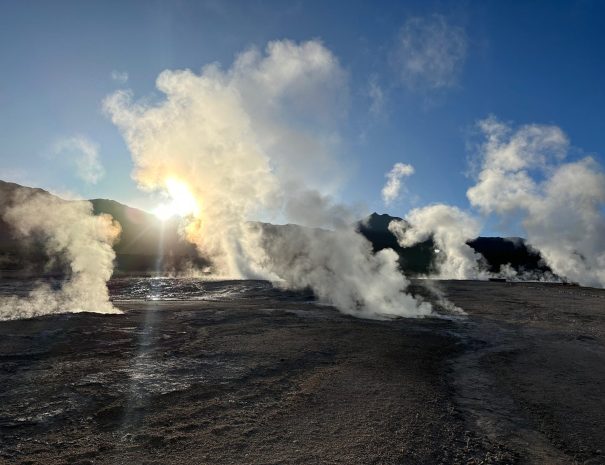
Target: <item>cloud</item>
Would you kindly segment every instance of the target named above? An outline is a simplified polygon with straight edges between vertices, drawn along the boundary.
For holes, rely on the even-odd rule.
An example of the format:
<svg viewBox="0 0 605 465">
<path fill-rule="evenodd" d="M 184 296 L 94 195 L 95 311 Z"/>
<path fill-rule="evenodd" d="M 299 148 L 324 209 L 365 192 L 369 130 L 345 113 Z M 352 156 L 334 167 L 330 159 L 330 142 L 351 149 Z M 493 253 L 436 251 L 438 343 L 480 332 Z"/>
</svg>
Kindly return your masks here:
<svg viewBox="0 0 605 465">
<path fill-rule="evenodd" d="M 126 72 L 122 72 L 115 70 L 114 69 L 111 73 L 111 79 L 116 82 L 120 84 L 125 84 L 128 80 L 130 75 Z"/>
<path fill-rule="evenodd" d="M 486 214 L 495 213 L 505 222 L 514 224 L 519 220 L 525 231 L 529 243 L 540 252 L 549 267 L 558 275 L 584 285 L 605 286 L 605 220 L 603 213 L 605 206 L 605 176 L 600 166 L 592 157 L 565 162 L 570 146 L 567 136 L 558 126 L 530 124 L 516 128 L 491 117 L 477 123 L 485 141 L 479 146 L 480 170 L 476 184 L 466 191 L 471 204 Z"/>
<path fill-rule="evenodd" d="M 412 165 L 401 163 L 396 163 L 386 175 L 387 181 L 382 190 L 382 197 L 385 204 L 388 205 L 392 203 L 399 195 L 402 188 L 401 178 L 412 175 L 414 173 L 414 169 Z"/>
<path fill-rule="evenodd" d="M 397 72 L 401 81 L 408 89 L 416 91 L 435 91 L 450 88 L 456 85 L 466 58 L 467 48 L 467 37 L 464 29 L 458 26 L 450 25 L 444 16 L 436 14 L 429 17 L 413 17 L 408 19 L 401 28 L 395 48 L 391 55 L 391 61 Z"/>
<path fill-rule="evenodd" d="M 545 173 L 564 159 L 569 148 L 569 141 L 561 129 L 555 126 L 550 126 L 533 124 L 523 126 L 514 131 L 512 127 L 490 116 L 476 124 L 484 137 L 484 142 L 478 149 L 480 171 L 477 184 L 467 191 L 467 195 L 471 203 L 487 213 L 494 212 L 501 214 L 511 213 L 526 202 L 530 202 L 538 193 L 539 187 L 530 174 L 537 170 Z"/>
<path fill-rule="evenodd" d="M 78 176 L 86 182 L 91 184 L 95 184 L 104 176 L 105 172 L 99 160 L 99 152 L 98 145 L 83 135 L 76 135 L 76 136 L 64 138 L 59 140 L 54 144 L 53 151 L 54 155 L 61 155 L 67 158 L 75 164 Z"/>
<path fill-rule="evenodd" d="M 368 85 L 368 95 L 371 101 L 370 108 L 370 113 L 374 116 L 378 116 L 382 114 L 384 108 L 385 102 L 385 97 L 384 92 L 378 82 L 378 79 L 376 75 L 372 75 L 369 80 Z"/>
</svg>

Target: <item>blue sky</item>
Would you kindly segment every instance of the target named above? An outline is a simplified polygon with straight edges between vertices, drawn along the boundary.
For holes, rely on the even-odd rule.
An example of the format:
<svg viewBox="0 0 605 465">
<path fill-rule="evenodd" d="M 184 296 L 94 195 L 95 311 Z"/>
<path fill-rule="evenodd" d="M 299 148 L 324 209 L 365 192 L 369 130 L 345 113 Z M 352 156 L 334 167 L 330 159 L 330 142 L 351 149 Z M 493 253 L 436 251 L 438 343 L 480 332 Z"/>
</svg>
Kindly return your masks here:
<svg viewBox="0 0 605 465">
<path fill-rule="evenodd" d="M 466 189 L 474 182 L 467 177 L 469 151 L 475 122 L 490 115 L 517 124 L 541 123 L 558 125 L 567 134 L 573 147 L 571 158 L 592 154 L 602 165 L 605 161 L 605 4 L 596 1 L 542 2 L 344 2 L 326 1 L 292 2 L 146 1 L 113 2 L 5 1 L 0 21 L 0 178 L 88 197 L 104 197 L 151 209 L 155 200 L 138 190 L 130 175 L 134 165 L 121 135 L 102 109 L 103 98 L 120 88 L 131 88 L 137 98 L 156 94 L 155 79 L 163 69 L 189 68 L 197 72 L 206 64 L 218 61 L 227 69 L 236 55 L 253 45 L 263 49 L 268 41 L 286 39 L 297 41 L 319 39 L 339 60 L 348 78 L 348 111 L 340 123 L 341 159 L 345 161 L 347 178 L 339 194 L 342 201 L 402 216 L 409 208 L 439 201 L 467 208 Z M 412 38 L 429 37 L 436 24 L 445 24 L 446 38 L 460 40 L 460 47 L 450 47 L 438 57 L 452 65 L 409 77 L 402 72 L 402 39 L 408 31 Z M 396 161 L 413 165 L 416 173 L 404 180 L 408 190 L 387 209 L 380 194 L 387 173 Z M 102 171 L 81 173 L 74 158 L 93 150 Z M 413 39 L 407 54 L 424 52 L 422 44 Z"/>
</svg>

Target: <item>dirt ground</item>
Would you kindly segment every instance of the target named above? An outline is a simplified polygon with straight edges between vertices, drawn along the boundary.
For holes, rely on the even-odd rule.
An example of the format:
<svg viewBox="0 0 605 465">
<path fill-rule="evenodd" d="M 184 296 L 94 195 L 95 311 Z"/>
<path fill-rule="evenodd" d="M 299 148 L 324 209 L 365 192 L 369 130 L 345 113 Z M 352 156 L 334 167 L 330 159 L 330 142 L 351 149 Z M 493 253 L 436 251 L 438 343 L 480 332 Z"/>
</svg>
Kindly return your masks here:
<svg viewBox="0 0 605 465">
<path fill-rule="evenodd" d="M 236 300 L 205 302 L 135 302 L 119 304 L 125 315 L 72 314 L 0 323 L 0 464 L 416 464 L 605 464 L 605 291 L 555 284 L 444 281 L 433 284 L 469 315 L 460 318 L 381 321 L 355 319 L 301 298 L 275 299 L 272 295 Z M 419 281 L 413 286 L 416 292 L 430 296 Z"/>
</svg>

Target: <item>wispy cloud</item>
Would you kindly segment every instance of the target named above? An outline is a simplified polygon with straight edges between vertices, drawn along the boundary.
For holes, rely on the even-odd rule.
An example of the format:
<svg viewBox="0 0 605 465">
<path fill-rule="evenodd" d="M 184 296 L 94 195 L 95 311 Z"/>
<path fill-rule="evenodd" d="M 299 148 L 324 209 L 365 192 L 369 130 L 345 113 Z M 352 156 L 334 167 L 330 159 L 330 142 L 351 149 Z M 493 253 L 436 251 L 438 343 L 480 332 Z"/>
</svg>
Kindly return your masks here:
<svg viewBox="0 0 605 465">
<path fill-rule="evenodd" d="M 436 14 L 428 17 L 412 17 L 405 22 L 400 31 L 396 46 L 391 55 L 391 63 L 395 68 L 403 85 L 413 91 L 435 91 L 450 88 L 456 85 L 466 58 L 467 48 L 467 37 L 463 28 L 449 24 L 444 16 Z"/>
<path fill-rule="evenodd" d="M 379 116 L 383 113 L 385 102 L 385 94 L 383 90 L 378 81 L 378 76 L 374 74 L 370 76 L 368 84 L 368 95 L 370 99 L 370 113 L 375 116 Z"/>
<path fill-rule="evenodd" d="M 99 154 L 98 145 L 83 135 L 76 135 L 76 136 L 64 138 L 59 140 L 54 144 L 53 151 L 54 155 L 60 155 L 66 157 L 75 164 L 78 176 L 88 183 L 95 184 L 104 174 L 104 170 L 99 160 Z"/>
<path fill-rule="evenodd" d="M 401 163 L 396 163 L 390 171 L 386 175 L 387 181 L 382 190 L 382 197 L 385 205 L 389 205 L 396 199 L 397 199 L 403 186 L 402 185 L 401 178 L 409 176 L 414 173 L 414 169 L 412 165 Z"/>
<path fill-rule="evenodd" d="M 120 71 L 114 70 L 111 73 L 111 79 L 116 82 L 121 84 L 125 84 L 128 81 L 129 77 L 128 73 L 124 71 Z"/>
</svg>

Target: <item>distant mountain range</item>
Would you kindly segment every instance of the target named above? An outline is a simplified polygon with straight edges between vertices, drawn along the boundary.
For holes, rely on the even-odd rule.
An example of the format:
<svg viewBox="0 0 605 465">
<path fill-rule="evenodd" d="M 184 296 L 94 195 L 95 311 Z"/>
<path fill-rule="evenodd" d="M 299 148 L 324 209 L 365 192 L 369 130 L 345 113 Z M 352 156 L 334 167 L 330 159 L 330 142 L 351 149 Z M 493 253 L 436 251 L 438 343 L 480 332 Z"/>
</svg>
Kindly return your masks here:
<svg viewBox="0 0 605 465">
<path fill-rule="evenodd" d="M 121 272 L 143 272 L 180 270 L 189 265 L 201 266 L 208 265 L 205 261 L 199 258 L 193 245 L 182 239 L 179 234 L 179 220 L 175 219 L 162 222 L 150 213 L 107 199 L 92 199 L 93 210 L 95 214 L 108 213 L 123 226 L 120 240 L 113 246 L 116 253 L 116 271 Z M 388 228 L 390 221 L 402 219 L 384 214 L 372 213 L 369 217 L 358 222 L 354 227 L 371 242 L 375 251 L 387 248 L 395 250 L 400 255 L 400 265 L 405 272 L 412 275 L 429 273 L 435 269 L 435 247 L 431 239 L 412 247 L 402 248 Z M 0 269 L 11 270 L 31 268 L 32 264 L 44 262 L 43 251 L 14 238 L 10 226 L 3 219 L 4 209 L 10 205 L 15 189 L 26 189 L 47 195 L 53 195 L 41 189 L 27 187 L 12 183 L 0 181 Z M 468 243 L 472 248 L 483 256 L 490 271 L 497 272 L 501 265 L 508 263 L 515 269 L 547 271 L 547 267 L 542 264 L 540 255 L 526 246 L 523 238 L 478 237 Z M 298 227 L 292 224 L 287 227 Z"/>
</svg>

